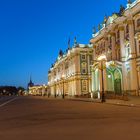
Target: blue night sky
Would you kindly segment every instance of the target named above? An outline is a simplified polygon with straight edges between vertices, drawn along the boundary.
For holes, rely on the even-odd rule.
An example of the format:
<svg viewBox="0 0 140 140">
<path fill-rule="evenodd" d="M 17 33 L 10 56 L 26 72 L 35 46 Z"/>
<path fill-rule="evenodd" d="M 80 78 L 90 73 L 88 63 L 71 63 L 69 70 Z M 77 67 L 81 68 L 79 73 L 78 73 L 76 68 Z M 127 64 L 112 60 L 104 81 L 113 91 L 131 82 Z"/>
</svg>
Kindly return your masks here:
<svg viewBox="0 0 140 140">
<path fill-rule="evenodd" d="M 71 38 L 71 46 L 73 43 L 73 39 L 76 35 L 78 43 L 89 43 L 92 33 L 92 27 L 97 25 L 103 21 L 104 15 L 110 15 L 114 12 L 118 12 L 121 4 L 125 6 L 127 2 L 127 0 L 69 0 L 0 0 L 0 85 L 7 85 L 22 86 L 26 87 L 29 80 L 30 75 L 32 75 L 32 79 L 35 84 L 42 84 L 47 83 L 47 74 L 49 69 L 51 65 L 55 60 L 58 54 L 60 48 L 66 51 L 69 35 Z"/>
</svg>

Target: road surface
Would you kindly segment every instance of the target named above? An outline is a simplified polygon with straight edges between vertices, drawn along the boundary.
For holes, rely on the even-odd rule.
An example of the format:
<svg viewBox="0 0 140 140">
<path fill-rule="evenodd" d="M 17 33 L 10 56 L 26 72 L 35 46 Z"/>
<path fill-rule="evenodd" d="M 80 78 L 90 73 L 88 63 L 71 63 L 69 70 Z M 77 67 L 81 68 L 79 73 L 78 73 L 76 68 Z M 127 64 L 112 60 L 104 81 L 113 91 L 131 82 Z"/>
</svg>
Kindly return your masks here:
<svg viewBox="0 0 140 140">
<path fill-rule="evenodd" d="M 140 108 L 136 107 L 132 107 L 112 105 L 99 103 L 94 103 L 81 101 L 77 101 L 57 99 L 49 99 L 41 97 L 12 97 L 15 99 L 10 102 L 0 107 L 0 140 L 140 140 Z"/>
</svg>

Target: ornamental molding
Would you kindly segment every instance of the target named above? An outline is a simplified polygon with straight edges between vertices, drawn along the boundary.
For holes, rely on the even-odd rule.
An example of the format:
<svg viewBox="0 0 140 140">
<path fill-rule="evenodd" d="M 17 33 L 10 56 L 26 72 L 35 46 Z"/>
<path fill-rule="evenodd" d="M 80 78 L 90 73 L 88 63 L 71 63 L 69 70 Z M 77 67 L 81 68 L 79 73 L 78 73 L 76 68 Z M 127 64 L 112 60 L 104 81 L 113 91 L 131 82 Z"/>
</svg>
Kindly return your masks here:
<svg viewBox="0 0 140 140">
<path fill-rule="evenodd" d="M 127 24 L 132 25 L 133 23 L 133 19 L 129 19 L 128 21 L 127 19 Z"/>
<path fill-rule="evenodd" d="M 140 13 L 136 14 L 133 18 L 135 20 L 139 18 L 140 17 Z"/>
<path fill-rule="evenodd" d="M 116 36 L 115 32 L 112 32 L 109 34 L 113 37 L 115 37 Z"/>
<path fill-rule="evenodd" d="M 124 26 L 123 25 L 118 27 L 119 31 L 124 31 Z"/>
</svg>

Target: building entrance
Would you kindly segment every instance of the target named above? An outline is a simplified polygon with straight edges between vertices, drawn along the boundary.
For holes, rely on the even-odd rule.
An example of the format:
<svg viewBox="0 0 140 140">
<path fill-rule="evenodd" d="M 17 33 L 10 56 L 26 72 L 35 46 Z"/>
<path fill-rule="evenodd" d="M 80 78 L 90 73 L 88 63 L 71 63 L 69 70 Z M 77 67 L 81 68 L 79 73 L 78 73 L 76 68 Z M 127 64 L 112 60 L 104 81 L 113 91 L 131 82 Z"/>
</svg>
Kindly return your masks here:
<svg viewBox="0 0 140 140">
<path fill-rule="evenodd" d="M 121 95 L 121 79 L 115 79 L 114 82 L 114 88 L 115 94 L 120 95 Z"/>
</svg>

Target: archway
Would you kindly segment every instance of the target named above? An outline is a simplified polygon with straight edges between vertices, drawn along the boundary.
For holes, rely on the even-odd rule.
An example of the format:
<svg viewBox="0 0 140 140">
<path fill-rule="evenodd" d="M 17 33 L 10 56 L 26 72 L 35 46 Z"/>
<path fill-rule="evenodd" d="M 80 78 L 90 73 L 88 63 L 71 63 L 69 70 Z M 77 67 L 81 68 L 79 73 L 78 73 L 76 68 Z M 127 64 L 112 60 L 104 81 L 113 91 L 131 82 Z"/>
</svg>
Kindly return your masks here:
<svg viewBox="0 0 140 140">
<path fill-rule="evenodd" d="M 114 79 L 113 72 L 109 70 L 107 70 L 107 90 L 110 94 L 111 93 L 114 91 Z"/>
<path fill-rule="evenodd" d="M 114 72 L 114 90 L 115 94 L 121 95 L 122 87 L 122 77 L 121 73 L 117 68 Z"/>
<path fill-rule="evenodd" d="M 130 70 L 128 70 L 127 73 L 127 78 L 126 76 L 127 82 L 126 80 L 127 88 L 128 93 L 131 89 L 130 78 Z"/>
<path fill-rule="evenodd" d="M 99 76 L 99 70 L 97 68 L 95 71 L 95 91 L 99 91 L 100 89 Z"/>
</svg>

